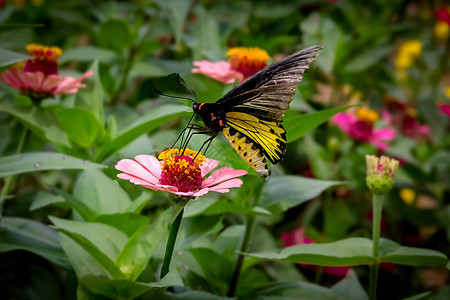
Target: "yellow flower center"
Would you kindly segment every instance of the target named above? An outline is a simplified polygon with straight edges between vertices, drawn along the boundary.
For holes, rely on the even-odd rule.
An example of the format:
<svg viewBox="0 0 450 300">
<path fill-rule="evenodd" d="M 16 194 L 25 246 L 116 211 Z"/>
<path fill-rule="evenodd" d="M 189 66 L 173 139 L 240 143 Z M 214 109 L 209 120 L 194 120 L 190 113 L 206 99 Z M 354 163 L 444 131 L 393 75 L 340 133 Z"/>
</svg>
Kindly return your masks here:
<svg viewBox="0 0 450 300">
<path fill-rule="evenodd" d="M 372 110 L 364 108 L 360 108 L 356 110 L 356 115 L 359 120 L 363 120 L 369 122 L 369 123 L 373 123 L 379 119 L 379 114 L 376 112 Z"/>
<path fill-rule="evenodd" d="M 166 185 L 174 186 L 178 188 L 178 191 L 185 192 L 194 192 L 201 188 L 202 182 L 201 168 L 200 167 L 205 160 L 205 155 L 187 148 L 183 150 L 175 149 L 169 149 L 161 153 L 158 157 L 162 165 L 162 170 L 160 183 Z"/>
<path fill-rule="evenodd" d="M 266 67 L 269 56 L 265 50 L 258 48 L 235 47 L 231 48 L 227 51 L 227 56 L 229 56 L 229 61 L 231 64 L 233 69 L 243 74 L 245 79 L 247 79 Z"/>
<path fill-rule="evenodd" d="M 58 58 L 62 55 L 62 50 L 58 47 L 52 46 L 54 47 L 43 46 L 45 45 L 32 44 L 28 44 L 25 48 L 27 51 L 29 56 L 32 56 L 40 60 L 50 60 L 56 62 Z"/>
</svg>

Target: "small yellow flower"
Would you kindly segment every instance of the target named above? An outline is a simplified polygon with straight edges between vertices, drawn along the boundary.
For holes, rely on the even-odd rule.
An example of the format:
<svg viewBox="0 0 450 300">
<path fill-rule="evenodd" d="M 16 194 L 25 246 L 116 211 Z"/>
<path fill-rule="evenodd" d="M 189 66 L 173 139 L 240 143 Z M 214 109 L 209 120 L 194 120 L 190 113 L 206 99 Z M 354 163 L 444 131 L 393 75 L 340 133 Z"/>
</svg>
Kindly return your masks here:
<svg viewBox="0 0 450 300">
<path fill-rule="evenodd" d="M 421 56 L 422 47 L 422 43 L 418 40 L 411 40 L 403 43 L 399 46 L 395 60 L 395 65 L 397 69 L 402 70 L 409 68 L 413 65 L 415 59 Z"/>
<path fill-rule="evenodd" d="M 373 123 L 379 119 L 379 115 L 377 112 L 370 109 L 364 108 L 360 108 L 356 110 L 356 115 L 358 119 L 366 121 L 370 123 Z"/>
<path fill-rule="evenodd" d="M 408 204 L 412 204 L 414 200 L 416 195 L 414 191 L 412 189 L 406 188 L 402 188 L 400 191 L 400 196 L 403 201 Z"/>
<path fill-rule="evenodd" d="M 450 97 L 450 86 L 449 86 L 445 88 L 445 94 L 449 99 Z"/>
<path fill-rule="evenodd" d="M 440 21 L 438 22 L 437 22 L 433 29 L 434 35 L 436 39 L 439 43 L 443 43 L 448 39 L 450 31 L 450 26 L 444 22 Z"/>
<path fill-rule="evenodd" d="M 227 52 L 227 56 L 229 56 L 229 61 L 233 69 L 243 74 L 245 79 L 247 79 L 266 67 L 269 57 L 268 53 L 264 50 L 256 47 L 251 48 L 241 47 L 230 48 Z"/>
</svg>

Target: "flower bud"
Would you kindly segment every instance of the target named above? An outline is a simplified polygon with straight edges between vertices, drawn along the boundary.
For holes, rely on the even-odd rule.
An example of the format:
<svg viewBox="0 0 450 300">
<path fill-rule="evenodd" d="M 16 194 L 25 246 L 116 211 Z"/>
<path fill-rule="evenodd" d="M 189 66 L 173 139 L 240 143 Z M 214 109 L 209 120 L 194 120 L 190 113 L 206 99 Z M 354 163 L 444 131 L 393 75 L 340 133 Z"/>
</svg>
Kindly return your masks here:
<svg viewBox="0 0 450 300">
<path fill-rule="evenodd" d="M 371 155 L 366 155 L 367 174 L 366 179 L 366 183 L 372 193 L 382 195 L 386 194 L 393 188 L 394 184 L 394 180 L 399 164 L 399 160 L 391 159 L 385 156 L 381 156 L 381 158 Z"/>
</svg>

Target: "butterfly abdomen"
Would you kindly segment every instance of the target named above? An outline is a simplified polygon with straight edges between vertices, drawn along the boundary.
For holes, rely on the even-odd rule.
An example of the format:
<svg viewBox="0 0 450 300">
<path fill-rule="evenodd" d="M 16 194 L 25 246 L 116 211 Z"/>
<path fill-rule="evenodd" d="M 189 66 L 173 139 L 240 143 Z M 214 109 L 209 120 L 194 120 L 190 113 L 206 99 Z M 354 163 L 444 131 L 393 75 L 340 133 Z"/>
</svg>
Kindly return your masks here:
<svg viewBox="0 0 450 300">
<path fill-rule="evenodd" d="M 235 150 L 260 176 L 265 177 L 269 176 L 269 172 L 265 158 L 260 147 L 247 137 L 238 131 L 231 127 L 227 127 L 222 130 L 224 135 Z"/>
</svg>

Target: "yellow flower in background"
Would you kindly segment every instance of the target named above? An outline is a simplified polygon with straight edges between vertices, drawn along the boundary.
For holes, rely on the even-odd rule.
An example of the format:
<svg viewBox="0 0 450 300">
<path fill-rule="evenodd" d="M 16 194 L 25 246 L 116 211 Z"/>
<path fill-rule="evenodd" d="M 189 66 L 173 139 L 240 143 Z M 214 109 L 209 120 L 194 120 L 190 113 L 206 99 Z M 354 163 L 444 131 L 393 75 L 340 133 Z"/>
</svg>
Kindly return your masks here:
<svg viewBox="0 0 450 300">
<path fill-rule="evenodd" d="M 412 189 L 406 188 L 402 188 L 400 191 L 400 196 L 403 201 L 408 204 L 412 204 L 415 198 L 415 193 Z"/>
<path fill-rule="evenodd" d="M 364 108 L 360 108 L 356 110 L 356 115 L 359 120 L 364 120 L 370 123 L 373 123 L 379 119 L 379 115 L 377 112 L 370 109 Z"/>
<path fill-rule="evenodd" d="M 445 90 L 445 94 L 449 99 L 450 97 L 450 86 L 449 86 L 448 87 L 447 86 Z"/>
<path fill-rule="evenodd" d="M 414 60 L 419 57 L 421 56 L 422 47 L 422 43 L 418 40 L 411 40 L 403 43 L 399 46 L 395 60 L 395 65 L 397 69 L 402 70 L 409 68 L 414 64 Z"/>
<path fill-rule="evenodd" d="M 439 23 L 438 21 L 434 27 L 433 32 L 436 39 L 439 43 L 443 43 L 448 39 L 450 31 L 450 28 L 448 24 L 444 22 L 440 21 Z"/>
<path fill-rule="evenodd" d="M 229 61 L 233 69 L 243 74 L 244 78 L 245 79 L 249 78 L 267 66 L 267 61 L 269 57 L 268 53 L 264 50 L 256 47 L 249 48 L 243 47 L 235 47 L 229 49 L 226 54 L 229 56 Z"/>
</svg>

